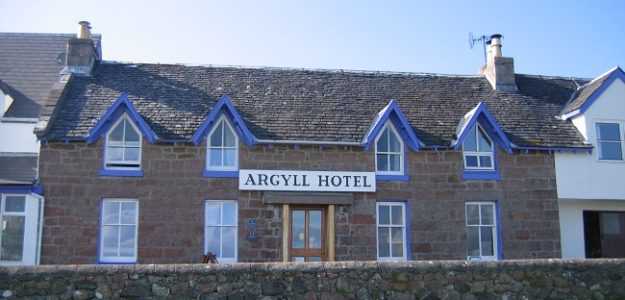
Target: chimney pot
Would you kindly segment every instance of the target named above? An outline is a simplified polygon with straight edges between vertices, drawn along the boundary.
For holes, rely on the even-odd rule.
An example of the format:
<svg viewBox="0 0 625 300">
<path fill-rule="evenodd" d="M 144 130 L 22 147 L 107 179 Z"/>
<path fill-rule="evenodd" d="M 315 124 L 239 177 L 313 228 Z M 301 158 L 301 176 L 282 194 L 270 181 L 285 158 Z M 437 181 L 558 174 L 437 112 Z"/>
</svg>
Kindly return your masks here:
<svg viewBox="0 0 625 300">
<path fill-rule="evenodd" d="M 77 37 L 77 38 L 82 39 L 90 39 L 91 37 L 91 33 L 90 31 L 91 27 L 89 22 L 87 21 L 80 21 L 78 24 L 80 25 L 79 30 Z"/>
<path fill-rule="evenodd" d="M 501 41 L 502 35 L 500 34 L 492 34 L 490 40 L 486 42 L 488 52 L 487 63 L 480 69 L 480 74 L 487 78 L 494 90 L 513 92 L 518 91 L 515 81 L 514 63 L 512 57 L 502 57 L 501 47 L 502 47 Z"/>
<path fill-rule="evenodd" d="M 492 36 L 491 34 L 490 45 L 492 53 L 492 57 L 501 57 L 502 55 L 501 46 L 502 48 L 501 39 L 502 35 L 498 34 L 493 34 Z"/>
</svg>

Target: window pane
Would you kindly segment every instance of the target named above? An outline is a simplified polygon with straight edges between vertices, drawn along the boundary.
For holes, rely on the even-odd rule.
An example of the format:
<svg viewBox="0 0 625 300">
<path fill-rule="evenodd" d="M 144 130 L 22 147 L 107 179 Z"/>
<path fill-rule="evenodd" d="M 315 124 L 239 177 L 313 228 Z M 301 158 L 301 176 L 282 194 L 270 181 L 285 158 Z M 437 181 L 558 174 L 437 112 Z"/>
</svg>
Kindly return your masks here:
<svg viewBox="0 0 625 300">
<path fill-rule="evenodd" d="M 5 206 L 5 212 L 25 212 L 25 196 L 6 196 L 5 201 L 6 199 Z"/>
<path fill-rule="evenodd" d="M 139 142 L 139 135 L 137 131 L 135 131 L 134 127 L 126 120 L 125 119 L 126 124 L 125 137 L 125 141 L 128 142 Z"/>
<path fill-rule="evenodd" d="M 125 153 L 124 160 L 127 161 L 139 161 L 140 152 L 140 148 L 125 148 Z"/>
<path fill-rule="evenodd" d="M 465 162 L 467 167 L 478 167 L 478 161 L 477 156 L 471 155 L 466 155 L 465 158 Z"/>
<path fill-rule="evenodd" d="M 210 166 L 222 166 L 222 149 L 209 149 L 210 155 L 210 163 L 209 161 Z"/>
<path fill-rule="evenodd" d="M 479 142 L 479 151 L 482 152 L 492 152 L 492 147 L 491 143 L 487 138 L 487 136 L 484 131 L 480 129 L 479 132 L 478 138 Z"/>
<path fill-rule="evenodd" d="M 389 229 L 387 228 L 378 228 L 378 249 L 379 257 L 389 257 L 390 255 L 389 246 L 389 239 L 390 241 L 389 233 Z"/>
<path fill-rule="evenodd" d="M 119 224 L 119 213 L 120 203 L 118 202 L 104 202 L 103 207 L 103 214 L 102 216 L 103 224 Z"/>
<path fill-rule="evenodd" d="M 390 161 L 390 170 L 388 171 L 395 171 L 399 172 L 401 169 L 401 155 L 393 154 L 394 155 L 389 155 Z"/>
<path fill-rule="evenodd" d="M 206 224 L 209 225 L 220 225 L 221 223 L 221 205 L 218 203 L 207 203 L 206 206 Z"/>
<path fill-rule="evenodd" d="M 229 126 L 224 126 L 224 146 L 227 147 L 236 147 L 236 138 L 233 131 L 231 130 Z"/>
<path fill-rule="evenodd" d="M 222 244 L 223 242 L 222 251 L 223 251 L 221 257 L 226 258 L 234 258 L 236 249 L 235 248 L 235 243 L 237 238 L 236 235 L 236 231 L 234 227 L 223 227 L 223 235 Z"/>
<path fill-rule="evenodd" d="M 392 218 L 392 224 L 395 225 L 403 225 L 403 219 L 402 206 L 391 206 Z"/>
<path fill-rule="evenodd" d="M 470 256 L 480 256 L 479 234 L 479 227 L 468 227 L 467 230 L 467 255 Z"/>
<path fill-rule="evenodd" d="M 137 207 L 136 203 L 132 202 L 121 202 L 121 224 L 136 224 L 136 217 L 137 213 L 136 209 Z"/>
<path fill-rule="evenodd" d="M 601 233 L 604 234 L 613 235 L 617 235 L 621 234 L 620 226 L 619 221 L 619 214 L 617 213 L 600 213 L 601 221 Z"/>
<path fill-rule="evenodd" d="M 322 245 L 321 246 L 322 238 L 322 230 L 321 226 L 322 220 L 322 216 L 321 211 L 309 211 L 309 243 L 308 247 L 311 249 L 321 249 Z"/>
<path fill-rule="evenodd" d="M 135 256 L 135 226 L 120 226 L 120 256 L 131 257 Z"/>
<path fill-rule="evenodd" d="M 382 133 L 376 145 L 376 148 L 377 152 L 388 152 L 389 149 L 388 144 L 389 132 L 389 128 L 387 127 Z"/>
<path fill-rule="evenodd" d="M 481 227 L 481 237 L 482 241 L 481 245 L 482 251 L 482 256 L 492 256 L 494 255 L 493 246 L 494 248 L 493 239 L 493 232 L 492 227 Z"/>
<path fill-rule="evenodd" d="M 467 225 L 479 225 L 479 206 L 477 205 L 466 205 L 466 211 Z"/>
<path fill-rule="evenodd" d="M 321 257 L 316 257 L 312 256 L 314 257 L 308 257 L 308 262 L 321 262 Z"/>
<path fill-rule="evenodd" d="M 475 124 L 466 136 L 463 142 L 463 150 L 466 151 L 477 151 L 476 138 L 476 127 Z"/>
<path fill-rule="evenodd" d="M 403 232 L 402 228 L 391 228 L 392 236 L 392 256 L 395 257 L 403 257 Z"/>
<path fill-rule="evenodd" d="M 393 152 L 401 152 L 401 146 L 399 138 L 398 138 L 393 132 L 390 128 L 388 129 L 389 135 L 390 151 Z"/>
<path fill-rule="evenodd" d="M 619 123 L 597 123 L 597 131 L 598 139 L 605 140 L 620 141 Z"/>
<path fill-rule="evenodd" d="M 389 225 L 390 223 L 390 209 L 388 205 L 379 205 L 378 208 L 378 224 L 383 225 Z"/>
<path fill-rule="evenodd" d="M 220 147 L 223 145 L 222 144 L 223 122 L 220 122 L 218 126 L 213 132 L 210 139 L 210 146 L 216 147 Z"/>
<path fill-rule="evenodd" d="M 235 149 L 225 149 L 224 152 L 224 157 L 223 166 L 229 166 L 234 167 L 235 165 L 236 158 L 237 152 Z"/>
<path fill-rule="evenodd" d="M 305 262 L 305 258 L 303 257 L 292 257 L 292 262 L 300 263 L 304 263 Z"/>
<path fill-rule="evenodd" d="M 388 154 L 377 154 L 377 171 L 387 171 L 389 170 L 388 161 Z"/>
<path fill-rule="evenodd" d="M 118 256 L 118 234 L 119 226 L 104 226 L 102 229 L 102 250 L 103 256 L 108 257 L 114 256 L 114 257 Z"/>
<path fill-rule="evenodd" d="M 493 207 L 492 205 L 481 205 L 481 224 L 484 225 L 492 225 L 494 224 Z"/>
<path fill-rule="evenodd" d="M 221 231 L 220 227 L 207 226 L 206 231 L 206 240 L 207 252 L 211 252 L 217 256 L 217 257 L 221 257 L 220 247 L 221 239 Z"/>
<path fill-rule="evenodd" d="M 305 238 L 306 240 L 305 231 L 305 211 L 300 211 L 292 210 L 292 248 L 300 249 L 305 248 Z"/>
<path fill-rule="evenodd" d="M 106 149 L 107 161 L 122 161 L 123 159 L 123 147 L 107 147 Z"/>
<path fill-rule="evenodd" d="M 236 225 L 236 207 L 237 207 L 236 203 L 224 203 L 223 206 L 223 220 L 222 224 L 225 225 Z"/>
<path fill-rule="evenodd" d="M 124 125 L 124 121 L 120 122 L 118 124 L 109 135 L 109 141 L 118 142 L 123 142 Z"/>
<path fill-rule="evenodd" d="M 488 168 L 492 168 L 492 165 L 491 156 L 479 156 L 480 163 L 480 167 Z"/>
<path fill-rule="evenodd" d="M 0 260 L 14 261 L 18 261 L 22 260 L 24 239 L 25 221 L 25 216 L 5 216 L 2 217 L 2 229 L 1 233 L 2 239 L 2 246 L 0 250 L 1 255 Z"/>
<path fill-rule="evenodd" d="M 622 160 L 621 144 L 620 142 L 599 142 L 600 159 L 607 160 Z"/>
</svg>

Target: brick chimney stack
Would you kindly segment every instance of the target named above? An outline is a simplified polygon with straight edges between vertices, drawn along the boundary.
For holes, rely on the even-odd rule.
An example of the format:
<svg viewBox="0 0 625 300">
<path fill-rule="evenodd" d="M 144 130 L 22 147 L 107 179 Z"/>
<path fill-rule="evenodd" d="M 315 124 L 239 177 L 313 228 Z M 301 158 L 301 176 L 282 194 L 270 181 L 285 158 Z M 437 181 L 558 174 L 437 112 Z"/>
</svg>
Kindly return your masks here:
<svg viewBox="0 0 625 300">
<path fill-rule="evenodd" d="M 514 62 L 512 57 L 503 57 L 501 49 L 502 48 L 501 39 L 502 35 L 495 33 L 487 43 L 488 51 L 487 61 L 478 74 L 484 76 L 487 78 L 494 90 L 509 92 L 514 92 L 518 91 L 515 81 Z"/>
<path fill-rule="evenodd" d="M 69 74 L 69 73 L 78 75 L 89 76 L 95 63 L 99 58 L 93 42 L 91 38 L 90 23 L 86 21 L 79 21 L 79 31 L 76 38 L 71 38 L 68 42 L 66 62 L 66 66 L 61 73 L 65 74 Z"/>
</svg>

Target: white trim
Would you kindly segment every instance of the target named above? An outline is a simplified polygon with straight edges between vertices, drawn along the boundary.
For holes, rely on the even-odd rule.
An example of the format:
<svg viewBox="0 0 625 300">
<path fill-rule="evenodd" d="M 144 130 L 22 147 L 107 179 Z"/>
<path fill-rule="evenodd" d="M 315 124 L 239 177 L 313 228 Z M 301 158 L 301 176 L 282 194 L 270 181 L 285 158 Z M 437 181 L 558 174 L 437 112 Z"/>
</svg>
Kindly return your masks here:
<svg viewBox="0 0 625 300">
<path fill-rule="evenodd" d="M 104 168 L 108 170 L 141 170 L 142 152 L 142 146 L 143 138 L 142 133 L 126 113 L 124 113 L 111 127 L 106 134 L 105 138 L 104 153 Z M 130 124 L 132 128 L 139 137 L 138 146 L 134 145 L 129 145 L 125 139 L 127 129 L 126 125 L 123 129 L 122 142 L 112 142 L 109 140 L 111 133 L 126 119 L 126 124 Z M 126 148 L 139 148 L 139 153 L 138 160 L 108 160 L 108 152 L 110 148 L 121 148 L 124 157 Z M 118 166 L 109 166 L 114 164 Z"/>
<path fill-rule="evenodd" d="M 377 202 L 375 216 L 376 214 L 376 256 L 378 260 L 407 260 L 407 250 L 406 227 L 407 221 L 406 206 L 404 202 Z M 379 228 L 389 228 L 389 238 L 392 235 L 390 231 L 391 228 L 402 228 L 402 256 L 392 256 L 392 252 L 393 248 L 391 241 L 388 241 L 389 245 L 388 251 L 390 256 L 386 257 L 380 257 L 379 240 Z M 380 206 L 385 206 L 389 207 L 389 220 L 392 220 L 392 207 L 401 207 L 402 211 L 402 224 L 380 224 L 380 220 L 379 211 Z"/>
<path fill-rule="evenodd" d="M 404 147 L 404 142 L 399 134 L 391 122 L 387 121 L 386 123 L 378 133 L 374 141 L 375 145 L 375 166 L 376 174 L 381 175 L 404 175 L 405 154 Z M 385 130 L 390 129 L 389 132 L 393 134 L 395 138 L 399 141 L 400 145 L 400 152 L 392 152 L 388 148 L 388 151 L 384 152 L 378 151 L 378 142 Z M 390 155 L 399 155 L 400 159 L 400 167 L 399 171 L 394 171 L 378 170 L 378 154 L 386 155 L 389 160 L 388 165 L 389 169 L 391 169 L 390 160 Z M 391 136 L 389 133 L 389 139 Z M 390 141 L 389 143 L 389 147 L 390 149 Z"/>
<path fill-rule="evenodd" d="M 234 200 L 205 200 L 204 211 L 204 230 L 203 241 L 204 247 L 204 254 L 208 253 L 207 234 L 208 223 L 207 206 L 210 204 L 220 204 L 220 214 L 221 222 L 218 224 L 212 224 L 209 226 L 221 228 L 222 230 L 220 234 L 220 250 L 218 254 L 217 259 L 218 263 L 236 263 L 238 260 L 238 238 L 239 234 L 238 227 L 238 211 L 239 207 L 238 205 L 238 201 Z M 235 231 L 234 250 L 234 258 L 226 258 L 222 257 L 223 251 L 223 234 L 222 234 L 224 227 L 233 227 Z M 223 215 L 224 211 L 223 206 L 227 203 L 231 203 L 235 205 L 234 225 L 223 225 Z"/>
<path fill-rule="evenodd" d="M 24 217 L 24 233 L 22 244 L 22 255 L 21 260 L 13 261 L 0 261 L 0 265 L 34 265 L 38 264 L 40 247 L 41 220 L 39 219 L 40 211 L 43 207 L 42 207 L 38 197 L 33 197 L 32 194 L 0 194 L 0 225 L 4 225 L 2 218 L 5 216 Z M 24 200 L 24 211 L 20 212 L 6 212 L 5 210 L 6 196 L 13 196 L 22 197 Z M 1 237 L 2 233 L 0 230 L 0 243 L 2 242 Z"/>
<path fill-rule="evenodd" d="M 222 115 L 215 124 L 207 136 L 206 144 L 206 157 L 205 170 L 210 171 L 234 171 L 238 170 L 239 164 L 239 138 L 237 133 L 232 125 L 228 119 L 222 113 Z M 221 138 L 222 146 L 215 147 L 211 147 L 211 137 L 222 122 L 224 123 L 223 130 L 221 134 Z M 221 166 L 210 166 L 211 149 L 218 149 L 222 151 L 222 157 Z M 234 162 L 233 166 L 223 166 L 225 150 L 235 150 Z M 224 145 L 225 130 L 230 130 L 235 139 L 235 147 L 228 147 Z"/>
<path fill-rule="evenodd" d="M 107 198 L 102 200 L 100 211 L 99 246 L 99 254 L 98 252 L 99 262 L 108 263 L 136 263 L 138 258 L 138 238 L 139 216 L 139 201 L 135 199 L 115 198 Z M 121 243 L 119 240 L 121 236 L 118 231 L 118 256 L 112 256 L 104 257 L 104 241 L 103 230 L 104 226 L 117 226 L 118 228 L 122 226 L 134 226 L 135 235 L 134 246 L 134 256 L 120 256 L 119 252 Z M 134 203 L 136 213 L 134 217 L 134 224 L 121 224 L 121 222 L 116 224 L 104 224 L 104 205 L 107 203 L 113 203 L 116 202 L 120 204 L 119 213 L 121 217 L 121 203 Z"/>
<path fill-rule="evenodd" d="M 493 255 L 486 256 L 482 254 L 482 245 L 481 230 L 478 230 L 478 239 L 480 255 L 479 256 L 467 255 L 467 260 L 497 260 L 499 248 L 498 234 L 497 230 L 499 222 L 497 218 L 497 207 L 495 202 L 483 201 L 475 201 L 471 202 L 465 202 L 465 226 L 467 230 L 471 227 L 476 227 L 480 229 L 486 227 L 491 227 L 492 231 L 492 236 L 493 246 L 492 244 Z M 471 224 L 473 225 L 468 224 L 468 217 L 467 208 L 469 205 L 473 205 L 478 206 L 478 219 L 479 225 Z M 482 224 L 482 206 L 491 206 L 492 212 L 492 216 L 493 224 Z M 468 243 L 468 233 L 467 235 L 467 245 Z"/>
</svg>

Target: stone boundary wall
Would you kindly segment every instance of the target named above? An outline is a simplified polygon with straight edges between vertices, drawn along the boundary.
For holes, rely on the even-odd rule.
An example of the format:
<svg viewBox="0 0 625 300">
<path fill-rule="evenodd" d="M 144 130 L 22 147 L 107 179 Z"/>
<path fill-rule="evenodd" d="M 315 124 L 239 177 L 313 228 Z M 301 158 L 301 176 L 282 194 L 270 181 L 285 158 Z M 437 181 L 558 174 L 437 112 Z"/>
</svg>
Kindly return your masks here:
<svg viewBox="0 0 625 300">
<path fill-rule="evenodd" d="M 111 298 L 152 299 L 321 299 L 325 300 L 338 299 L 540 299 L 544 298 L 567 299 L 625 299 L 625 259 L 577 260 L 550 260 L 519 260 L 484 262 L 454 261 L 367 262 L 333 262 L 304 264 L 282 263 L 246 263 L 215 265 L 187 264 L 171 265 L 57 265 L 0 267 L 0 298 L 59 299 L 107 299 Z"/>
</svg>

